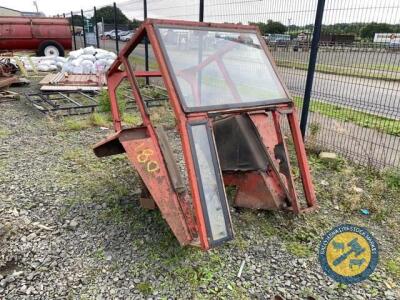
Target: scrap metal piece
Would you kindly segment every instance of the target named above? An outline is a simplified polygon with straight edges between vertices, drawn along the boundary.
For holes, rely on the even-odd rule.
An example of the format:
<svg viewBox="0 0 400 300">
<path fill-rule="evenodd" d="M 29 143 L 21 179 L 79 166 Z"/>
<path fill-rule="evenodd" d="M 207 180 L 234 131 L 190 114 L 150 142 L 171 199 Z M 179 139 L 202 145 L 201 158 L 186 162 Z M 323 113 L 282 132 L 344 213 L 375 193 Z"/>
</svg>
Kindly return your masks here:
<svg viewBox="0 0 400 300">
<path fill-rule="evenodd" d="M 189 244 L 193 239 L 186 225 L 186 221 L 181 209 L 178 198 L 167 175 L 166 166 L 162 163 L 163 159 L 161 152 L 156 142 L 146 127 L 135 127 L 137 128 L 124 129 L 118 132 L 110 138 L 101 142 L 94 146 L 94 151 L 97 156 L 103 156 L 110 153 L 114 153 L 117 151 L 110 151 L 110 149 L 116 149 L 116 144 L 120 143 L 117 149 L 122 147 L 129 160 L 138 172 L 146 187 L 148 187 L 149 192 L 180 243 L 183 245 Z M 111 148 L 108 146 L 112 144 Z"/>
<path fill-rule="evenodd" d="M 70 115 L 76 115 L 92 113 L 98 105 L 98 103 L 91 95 L 95 94 L 88 94 L 77 91 L 69 92 L 64 93 L 58 92 L 33 92 L 24 94 L 26 99 L 37 109 L 41 112 L 45 114 Z"/>
<path fill-rule="evenodd" d="M 264 153 L 262 144 L 252 126 L 250 120 L 241 114 L 242 115 L 235 115 L 220 119 L 213 122 L 214 131 L 221 168 L 223 172 L 232 171 L 251 171 L 262 170 L 266 171 L 269 167 L 269 163 Z"/>
<path fill-rule="evenodd" d="M 8 87 L 14 83 L 18 81 L 18 78 L 14 76 L 10 77 L 0 77 L 0 89 L 3 89 Z"/>
<path fill-rule="evenodd" d="M 15 100 L 19 100 L 20 99 L 20 95 L 17 93 L 12 91 L 6 90 L 0 90 L 0 102 L 6 102 Z"/>
</svg>

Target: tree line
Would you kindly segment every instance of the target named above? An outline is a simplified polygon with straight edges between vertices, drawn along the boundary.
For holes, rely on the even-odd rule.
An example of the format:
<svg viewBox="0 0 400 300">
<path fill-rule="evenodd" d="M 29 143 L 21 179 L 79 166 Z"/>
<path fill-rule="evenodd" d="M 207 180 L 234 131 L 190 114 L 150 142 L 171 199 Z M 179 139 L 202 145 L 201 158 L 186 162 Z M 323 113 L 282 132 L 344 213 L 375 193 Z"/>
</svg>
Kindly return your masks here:
<svg viewBox="0 0 400 300">
<path fill-rule="evenodd" d="M 400 33 L 400 24 L 376 23 L 377 22 L 363 23 L 359 23 L 355 22 L 353 23 L 339 23 L 328 25 L 322 25 L 322 34 L 336 34 L 353 35 L 362 39 L 373 40 L 375 33 Z M 249 24 L 255 25 L 259 27 L 262 35 L 273 34 L 288 34 L 295 36 L 301 32 L 310 33 L 313 31 L 314 24 L 310 24 L 303 26 L 299 26 L 295 25 L 285 26 L 284 24 L 270 20 L 268 20 L 267 23 L 259 22 L 254 23 L 249 21 Z"/>
<path fill-rule="evenodd" d="M 113 6 L 104 6 L 106 7 L 99 8 L 96 13 L 97 15 L 97 22 L 103 21 L 105 25 L 106 24 L 114 24 L 114 10 Z M 140 26 L 141 21 L 136 19 L 130 20 L 117 6 L 116 11 L 116 21 L 118 25 L 123 25 L 130 29 L 134 29 Z M 73 15 L 73 19 L 74 25 L 78 26 L 82 26 L 82 15 Z M 84 17 L 85 21 L 88 20 L 93 24 L 95 23 L 94 17 Z M 68 17 L 69 21 L 71 22 L 71 17 Z"/>
<path fill-rule="evenodd" d="M 376 32 L 377 33 L 400 33 L 400 24 L 377 23 L 373 22 L 367 23 L 354 22 L 352 23 L 339 23 L 328 25 L 322 25 L 322 34 L 344 34 L 353 35 L 362 39 L 372 40 Z M 266 23 L 262 22 L 249 22 L 249 24 L 259 26 L 262 35 L 273 34 L 289 34 L 294 37 L 301 32 L 311 33 L 313 29 L 313 24 L 302 26 L 292 25 L 286 26 L 280 22 L 271 20 L 268 20 Z M 97 21 L 103 20 L 105 24 L 114 24 L 114 11 L 113 6 L 106 6 L 97 10 Z M 135 19 L 131 20 L 117 7 L 117 24 L 126 26 L 130 29 L 136 28 L 141 25 L 141 21 Z M 82 24 L 82 19 L 81 15 L 73 15 L 74 25 L 78 25 Z M 94 24 L 94 18 L 87 18 Z"/>
</svg>

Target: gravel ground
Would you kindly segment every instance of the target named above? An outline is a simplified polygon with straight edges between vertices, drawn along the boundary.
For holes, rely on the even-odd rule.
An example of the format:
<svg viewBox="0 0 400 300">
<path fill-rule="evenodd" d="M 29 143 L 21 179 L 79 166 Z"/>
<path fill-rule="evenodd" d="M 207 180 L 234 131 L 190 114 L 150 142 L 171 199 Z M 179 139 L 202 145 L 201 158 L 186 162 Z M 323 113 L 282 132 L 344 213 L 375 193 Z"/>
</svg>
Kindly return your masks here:
<svg viewBox="0 0 400 300">
<path fill-rule="evenodd" d="M 139 179 L 123 154 L 98 160 L 92 152 L 91 146 L 112 132 L 95 126 L 74 130 L 66 124 L 80 119 L 50 119 L 41 115 L 21 100 L 0 105 L 0 299 L 269 299 L 278 293 L 288 299 L 400 299 L 400 286 L 399 190 L 390 186 L 391 178 L 351 165 L 343 160 L 327 164 L 311 154 L 310 161 L 321 207 L 316 213 L 299 216 L 278 212 L 259 212 L 230 208 L 236 236 L 235 240 L 206 253 L 191 247 L 180 247 L 158 211 L 146 211 L 138 207 Z M 349 286 L 335 283 L 322 272 L 317 259 L 318 245 L 326 231 L 341 223 L 350 223 L 367 227 L 380 243 L 380 262 L 374 274 L 364 282 Z M 369 208 L 371 216 L 361 216 L 358 208 Z M 244 267 L 240 278 L 236 277 L 243 261 Z"/>
</svg>

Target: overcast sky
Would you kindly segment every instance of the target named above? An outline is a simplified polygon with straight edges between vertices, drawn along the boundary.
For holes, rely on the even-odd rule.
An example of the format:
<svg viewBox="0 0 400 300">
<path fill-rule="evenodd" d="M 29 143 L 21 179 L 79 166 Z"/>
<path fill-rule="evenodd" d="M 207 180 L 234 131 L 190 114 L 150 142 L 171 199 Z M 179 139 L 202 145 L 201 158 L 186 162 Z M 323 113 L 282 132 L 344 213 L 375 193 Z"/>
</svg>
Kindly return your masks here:
<svg viewBox="0 0 400 300">
<path fill-rule="evenodd" d="M 239 22 L 246 23 L 250 21 L 261 21 L 266 22 L 269 18 L 287 25 L 291 24 L 302 25 L 313 23 L 315 15 L 317 0 L 205 0 L 205 20 L 217 22 Z M 374 22 L 400 23 L 400 0 L 327 0 L 325 5 L 324 24 L 355 22 Z M 198 20 L 198 0 L 147 0 L 148 6 L 148 16 L 154 18 Z M 72 11 L 77 12 L 81 10 L 91 10 L 93 6 L 100 7 L 105 5 L 112 4 L 113 0 L 37 0 L 39 10 L 50 16 L 65 13 Z M 119 8 L 130 18 L 143 19 L 143 0 L 115 0 Z M 0 0 L 0 5 L 18 10 L 29 11 L 36 11 L 32 0 Z"/>
<path fill-rule="evenodd" d="M 57 13 L 60 13 L 73 11 L 77 11 L 81 9 L 85 9 L 84 10 L 93 8 L 95 6 L 101 6 L 106 5 L 113 2 L 126 2 L 126 0 L 121 1 L 105 0 L 36 0 L 40 11 L 44 12 L 47 15 L 57 15 Z M 25 11 L 37 11 L 33 3 L 33 0 L 0 0 L 0 6 L 2 6 L 18 10 Z"/>
</svg>

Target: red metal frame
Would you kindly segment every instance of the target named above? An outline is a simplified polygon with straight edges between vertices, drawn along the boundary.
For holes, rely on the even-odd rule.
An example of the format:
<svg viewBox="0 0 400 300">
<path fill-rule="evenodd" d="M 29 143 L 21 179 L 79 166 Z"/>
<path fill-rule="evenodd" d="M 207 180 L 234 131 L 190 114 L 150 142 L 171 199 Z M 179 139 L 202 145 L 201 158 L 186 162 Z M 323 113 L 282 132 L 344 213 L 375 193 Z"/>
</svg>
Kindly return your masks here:
<svg viewBox="0 0 400 300">
<path fill-rule="evenodd" d="M 243 113 L 247 114 L 258 132 L 270 164 L 270 169 L 265 172 L 231 173 L 224 173 L 224 184 L 236 184 L 240 188 L 234 205 L 254 208 L 277 209 L 289 206 L 295 214 L 315 208 L 317 204 L 303 142 L 300 132 L 296 112 L 288 91 L 277 71 L 267 47 L 256 26 L 147 19 L 139 28 L 131 40 L 121 51 L 107 74 L 112 117 L 116 134 L 97 144 L 94 150 L 98 156 L 102 156 L 125 152 L 142 179 L 152 198 L 181 244 L 198 244 L 205 250 L 210 248 L 200 195 L 187 127 L 189 122 L 206 121 L 212 129 L 212 120 L 208 112 L 187 113 L 183 110 L 179 96 L 155 30 L 155 25 L 216 28 L 234 30 L 241 30 L 256 33 L 288 97 L 288 103 L 256 107 L 221 110 L 217 112 L 225 115 Z M 183 154 L 187 168 L 193 212 L 189 203 L 189 192 L 175 192 L 155 130 L 151 122 L 136 81 L 136 77 L 161 77 L 166 87 L 171 105 L 177 120 L 177 127 L 181 138 Z M 301 208 L 295 191 L 293 178 L 289 170 L 284 174 L 279 168 L 280 161 L 272 150 L 278 145 L 282 146 L 282 156 L 288 158 L 288 153 L 280 127 L 279 117 L 286 114 L 292 134 L 299 167 L 307 202 L 307 208 Z M 135 100 L 143 121 L 142 126 L 123 130 L 116 95 L 116 89 L 123 79 L 128 79 Z M 127 57 L 140 42 L 144 36 L 148 38 L 161 71 L 133 71 Z M 237 91 L 222 62 L 217 60 L 220 69 L 233 94 L 240 100 Z M 141 199 L 151 206 L 151 199 Z M 286 159 L 286 166 L 290 171 L 290 162 Z M 208 62 L 204 62 L 197 68 L 201 68 Z"/>
</svg>

